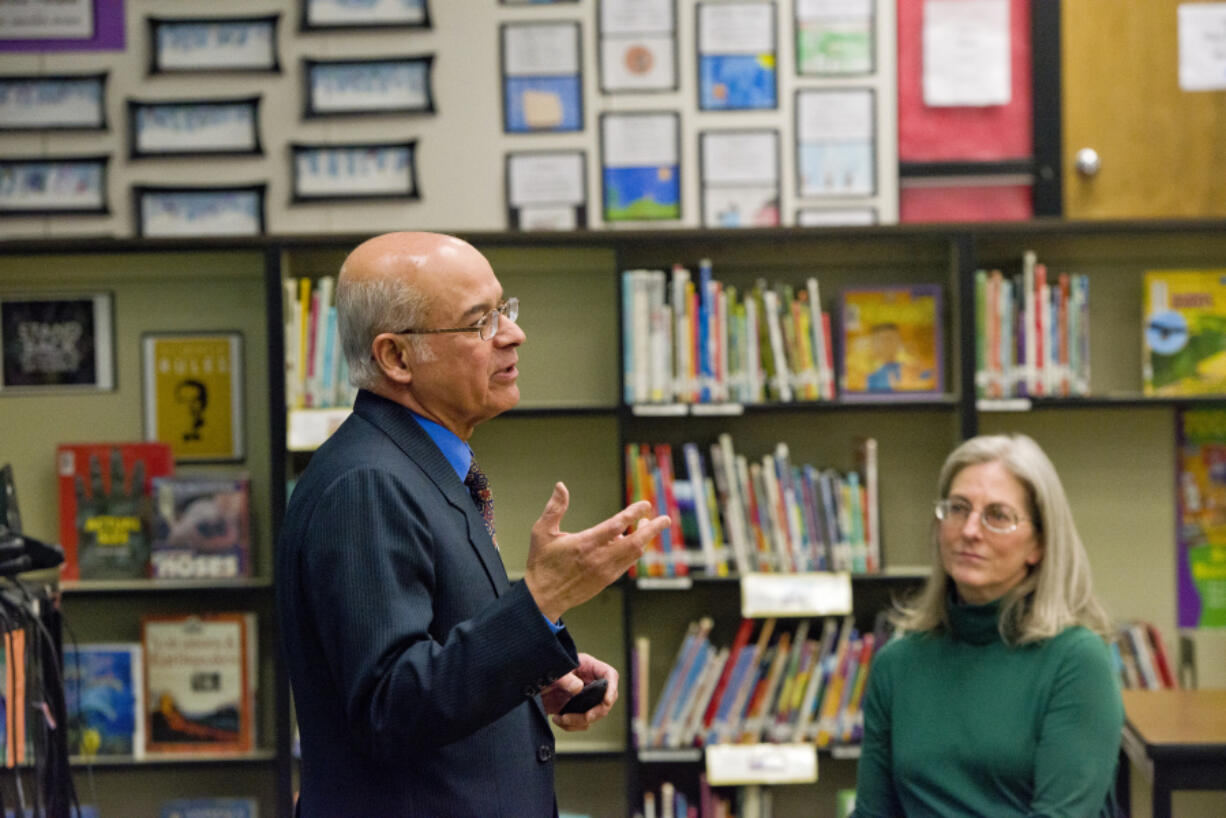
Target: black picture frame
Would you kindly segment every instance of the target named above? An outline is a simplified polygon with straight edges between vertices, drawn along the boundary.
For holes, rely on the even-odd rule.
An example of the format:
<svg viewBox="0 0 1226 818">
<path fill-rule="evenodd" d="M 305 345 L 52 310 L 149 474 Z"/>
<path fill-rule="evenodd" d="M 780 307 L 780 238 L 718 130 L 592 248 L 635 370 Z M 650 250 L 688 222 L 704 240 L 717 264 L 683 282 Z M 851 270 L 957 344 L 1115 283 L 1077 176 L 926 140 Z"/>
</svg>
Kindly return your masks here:
<svg viewBox="0 0 1226 818">
<path fill-rule="evenodd" d="M 108 290 L 78 292 L 17 292 L 0 294 L 0 392 L 0 396 L 37 395 L 59 392 L 108 392 L 116 389 L 114 294 Z M 42 325 L 46 330 L 32 332 L 23 328 L 24 324 Z"/>
<path fill-rule="evenodd" d="M 104 132 L 109 130 L 106 101 L 106 89 L 109 71 L 92 73 L 44 75 L 0 75 L 0 131 L 95 131 Z"/>
<path fill-rule="evenodd" d="M 259 123 L 260 95 L 239 98 L 143 101 L 127 99 L 129 130 L 129 159 L 222 156 L 263 156 Z"/>
<path fill-rule="evenodd" d="M 171 18 L 151 16 L 147 18 L 149 37 L 149 75 L 209 73 L 281 73 L 277 43 L 277 33 L 280 13 L 267 15 L 230 17 L 193 17 Z M 239 47 L 267 48 L 267 54 L 251 55 L 245 60 Z"/>
<path fill-rule="evenodd" d="M 662 31 L 643 31 L 610 33 L 605 30 L 603 13 L 598 12 L 596 21 L 597 31 L 597 68 L 599 89 L 602 95 L 637 94 L 659 94 L 676 92 L 680 86 L 680 61 L 678 45 L 678 20 L 677 0 L 662 0 L 670 6 L 671 20 L 667 38 L 671 40 L 672 52 L 671 67 L 671 83 L 666 86 L 632 86 L 616 87 L 610 81 L 607 70 L 611 50 L 619 44 L 629 45 L 629 50 L 622 52 L 623 61 L 628 65 L 634 65 L 637 72 L 642 73 L 641 65 L 655 56 L 643 44 L 643 40 L 663 37 Z"/>
<path fill-rule="evenodd" d="M 352 6 L 347 6 L 343 3 L 333 3 L 337 8 L 337 16 L 328 21 L 323 21 L 319 14 L 313 11 L 313 7 L 325 5 L 332 0 L 299 0 L 300 22 L 299 31 L 304 32 L 325 31 L 330 32 L 355 30 L 432 29 L 429 0 L 418 0 L 421 10 L 420 16 L 408 15 L 399 18 L 394 14 L 380 18 L 379 9 L 384 0 L 374 0 L 371 5 L 371 12 L 364 16 L 354 13 Z"/>
<path fill-rule="evenodd" d="M 304 58 L 302 64 L 304 119 L 334 116 L 434 113 L 436 109 L 432 87 L 433 53 L 424 55 L 327 60 Z M 331 100 L 324 105 L 317 92 L 317 81 L 323 81 L 327 73 L 334 73 L 333 84 L 352 86 L 355 80 L 374 86 L 381 86 L 386 99 L 363 99 L 361 95 L 350 91 L 337 92 L 354 94 L 352 100 Z M 395 89 L 406 98 L 402 100 L 391 94 L 388 86 L 394 82 L 406 83 L 408 88 Z M 401 69 L 404 74 L 398 78 L 393 76 L 396 69 Z M 415 87 L 417 74 L 421 74 L 419 87 Z"/>
<path fill-rule="evenodd" d="M 374 200 L 417 200 L 421 199 L 418 181 L 416 139 L 393 142 L 355 143 L 291 143 L 291 203 L 296 204 L 319 202 L 367 201 Z M 402 189 L 379 187 L 377 176 L 381 175 L 392 181 L 396 175 L 397 168 L 384 169 L 379 166 L 388 161 L 400 162 L 399 152 L 403 152 L 404 169 L 404 185 Z M 335 174 L 336 179 L 316 178 L 303 166 L 313 155 L 316 161 L 327 162 L 340 172 Z M 351 169 L 347 178 L 341 166 L 347 166 Z M 336 189 L 328 190 L 328 184 L 336 184 Z M 366 185 L 367 190 L 356 189 Z M 383 155 L 370 155 L 377 152 Z"/>
<path fill-rule="evenodd" d="M 0 157 L 0 216 L 106 215 L 110 214 L 107 173 L 110 155 L 89 155 L 84 156 L 30 157 Z"/>
<path fill-rule="evenodd" d="M 582 27 L 576 20 L 527 20 L 502 23 L 499 28 L 500 99 L 502 106 L 502 132 L 509 134 L 530 134 L 583 132 L 585 126 L 584 65 Z M 508 40 L 516 30 L 534 29 L 567 29 L 573 37 L 575 64 L 572 73 L 516 74 L 511 72 L 509 63 L 513 56 L 508 46 Z M 534 122 L 530 101 L 552 98 L 556 99 L 556 110 L 545 103 L 545 118 L 556 112 L 557 122 Z M 543 53 L 549 49 L 537 49 Z"/>
<path fill-rule="evenodd" d="M 745 127 L 732 129 L 706 129 L 698 132 L 698 167 L 700 183 L 700 218 L 703 228 L 732 227 L 742 228 L 757 227 L 776 227 L 782 225 L 782 139 L 778 129 L 770 127 L 752 128 Z M 709 140 L 737 136 L 748 137 L 765 137 L 771 141 L 774 155 L 773 177 L 754 182 L 717 182 L 708 178 L 706 172 Z M 733 191 L 738 190 L 762 189 L 772 187 L 773 196 L 769 200 L 774 206 L 774 221 L 769 224 L 746 223 L 742 224 L 722 224 L 720 214 L 710 212 L 710 193 L 717 190 Z M 736 197 L 730 195 L 730 201 L 736 202 Z"/>
<path fill-rule="evenodd" d="M 587 152 L 582 149 L 560 149 L 554 150 L 540 149 L 508 152 L 504 159 L 504 195 L 508 225 L 511 230 L 572 229 L 584 229 L 588 227 L 588 209 Z M 540 193 L 529 202 L 516 201 L 514 197 L 514 166 L 519 160 L 546 159 L 568 157 L 579 162 L 579 190 L 575 199 L 557 198 Z M 567 211 L 570 225 L 541 227 L 544 215 L 546 210 L 558 212 Z"/>
<path fill-rule="evenodd" d="M 266 231 L 266 198 L 267 184 L 262 182 L 242 185 L 184 186 L 136 185 L 132 186 L 133 222 L 139 238 L 263 235 Z M 165 200 L 161 209 L 146 208 L 146 203 L 155 204 L 158 197 Z M 226 228 L 227 215 L 234 222 L 235 229 Z M 245 197 L 252 206 L 244 207 L 239 197 Z M 159 217 L 160 221 L 153 223 L 152 217 Z"/>
<path fill-rule="evenodd" d="M 699 111 L 728 112 L 772 111 L 780 109 L 780 86 L 778 24 L 779 9 L 775 0 L 762 3 L 751 2 L 733 3 L 712 2 L 712 0 L 700 0 L 694 7 L 694 35 L 696 42 L 694 50 L 694 61 L 697 95 L 697 107 Z M 699 46 L 701 36 L 703 16 L 705 10 L 731 6 L 740 5 L 750 7 L 759 7 L 769 11 L 771 22 L 770 26 L 773 84 L 773 95 L 770 104 L 747 104 L 743 102 L 726 105 L 711 104 L 706 98 L 706 80 L 704 76 L 703 59 L 709 56 L 722 58 L 741 57 L 749 56 L 744 54 L 706 55 Z M 712 88 L 712 96 L 717 95 Z"/>
</svg>

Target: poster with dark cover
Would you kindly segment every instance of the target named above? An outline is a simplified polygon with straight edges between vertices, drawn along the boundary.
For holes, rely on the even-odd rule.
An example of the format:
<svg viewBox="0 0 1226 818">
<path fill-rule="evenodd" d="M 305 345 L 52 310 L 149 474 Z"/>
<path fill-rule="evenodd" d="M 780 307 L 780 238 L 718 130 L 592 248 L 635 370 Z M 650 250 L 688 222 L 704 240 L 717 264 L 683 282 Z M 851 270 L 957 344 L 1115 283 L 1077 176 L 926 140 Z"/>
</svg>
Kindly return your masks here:
<svg viewBox="0 0 1226 818">
<path fill-rule="evenodd" d="M 105 293 L 74 296 L 0 296 L 0 349 L 4 358 L 0 376 L 0 394 L 23 392 L 41 393 L 53 389 L 110 390 L 114 388 L 114 368 L 112 339 L 111 296 Z"/>
</svg>

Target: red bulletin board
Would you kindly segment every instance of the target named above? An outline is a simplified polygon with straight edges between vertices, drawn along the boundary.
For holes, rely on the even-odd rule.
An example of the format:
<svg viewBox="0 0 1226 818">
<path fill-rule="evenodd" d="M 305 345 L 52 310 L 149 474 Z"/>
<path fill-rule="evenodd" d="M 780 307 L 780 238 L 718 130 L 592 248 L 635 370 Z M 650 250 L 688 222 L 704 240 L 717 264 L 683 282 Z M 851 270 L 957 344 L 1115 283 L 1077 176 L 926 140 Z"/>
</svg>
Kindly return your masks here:
<svg viewBox="0 0 1226 818">
<path fill-rule="evenodd" d="M 897 0 L 899 162 L 954 162 L 1029 159 L 1033 154 L 1032 121 L 1032 82 L 1030 0 L 1010 0 L 1011 91 L 1009 104 L 1001 106 L 971 107 L 927 107 L 923 101 L 922 76 L 922 52 L 924 0 Z"/>
<path fill-rule="evenodd" d="M 910 187 L 904 185 L 900 191 L 899 218 L 902 223 L 931 222 L 960 222 L 1021 221 L 1033 218 L 1033 190 L 1029 184 L 985 184 L 981 185 L 951 184 Z"/>
</svg>

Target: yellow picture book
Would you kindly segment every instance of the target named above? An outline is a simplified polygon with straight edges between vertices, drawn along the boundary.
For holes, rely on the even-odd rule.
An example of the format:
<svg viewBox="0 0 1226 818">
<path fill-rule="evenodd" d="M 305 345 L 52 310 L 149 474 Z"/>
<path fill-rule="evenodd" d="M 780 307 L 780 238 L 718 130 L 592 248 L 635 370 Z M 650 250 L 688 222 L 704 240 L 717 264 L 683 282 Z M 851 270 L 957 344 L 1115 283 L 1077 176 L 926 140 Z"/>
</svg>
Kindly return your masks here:
<svg viewBox="0 0 1226 818">
<path fill-rule="evenodd" d="M 1142 373 L 1144 395 L 1156 396 L 1204 395 L 1226 393 L 1226 269 L 1213 270 L 1149 270 L 1144 275 L 1143 340 Z"/>
<path fill-rule="evenodd" d="M 943 389 L 941 302 L 941 289 L 936 284 L 848 289 L 843 292 L 841 317 L 842 365 L 840 384 L 844 400 L 888 400 L 940 394 Z"/>
</svg>

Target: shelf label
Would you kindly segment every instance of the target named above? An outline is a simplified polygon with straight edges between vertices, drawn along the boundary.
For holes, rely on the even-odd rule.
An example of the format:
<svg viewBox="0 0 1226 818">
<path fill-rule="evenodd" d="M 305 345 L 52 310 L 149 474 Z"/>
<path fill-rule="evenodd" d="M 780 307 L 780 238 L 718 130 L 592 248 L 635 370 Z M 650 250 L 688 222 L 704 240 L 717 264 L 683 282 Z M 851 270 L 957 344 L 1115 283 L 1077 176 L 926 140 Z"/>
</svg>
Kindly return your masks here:
<svg viewBox="0 0 1226 818">
<path fill-rule="evenodd" d="M 692 579 L 686 575 L 682 577 L 640 577 L 636 579 L 636 585 L 641 590 L 689 590 L 693 585 Z"/>
<path fill-rule="evenodd" d="M 708 746 L 705 751 L 706 773 L 709 783 L 715 785 L 780 784 L 817 782 L 818 776 L 817 748 L 813 743 L 801 744 L 720 744 Z"/>
<path fill-rule="evenodd" d="M 850 574 L 843 572 L 806 572 L 806 573 L 776 574 L 751 573 L 741 576 L 742 617 L 749 618 L 775 616 L 820 616 L 851 613 L 852 607 L 852 588 Z"/>
<path fill-rule="evenodd" d="M 1026 412 L 1032 410 L 1032 401 L 1028 398 L 1009 398 L 1005 399 L 976 399 L 976 410 L 983 412 Z"/>
<path fill-rule="evenodd" d="M 312 451 L 317 448 L 342 424 L 352 411 L 348 406 L 324 409 L 296 409 L 289 412 L 287 426 L 287 448 L 291 451 Z"/>
<path fill-rule="evenodd" d="M 744 405 L 740 403 L 699 403 L 691 405 L 690 410 L 691 415 L 696 416 L 740 416 L 744 414 Z"/>
<path fill-rule="evenodd" d="M 636 403 L 631 406 L 631 411 L 635 416 L 654 417 L 683 416 L 688 412 L 687 405 L 682 403 L 650 404 Z"/>
</svg>

